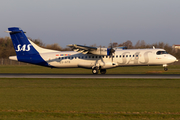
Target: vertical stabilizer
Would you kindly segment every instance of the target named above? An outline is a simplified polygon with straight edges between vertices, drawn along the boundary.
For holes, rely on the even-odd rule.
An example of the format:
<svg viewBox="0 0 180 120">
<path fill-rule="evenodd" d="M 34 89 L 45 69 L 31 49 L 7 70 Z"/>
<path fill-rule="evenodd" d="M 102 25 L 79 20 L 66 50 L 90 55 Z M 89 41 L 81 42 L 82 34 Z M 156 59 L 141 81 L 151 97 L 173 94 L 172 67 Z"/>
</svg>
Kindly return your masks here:
<svg viewBox="0 0 180 120">
<path fill-rule="evenodd" d="M 48 66 L 48 63 L 45 61 L 44 60 L 41 56 L 37 50 L 37 49 L 43 51 L 43 48 L 40 49 L 40 47 L 38 48 L 37 44 L 34 48 L 34 43 L 32 44 L 33 43 L 29 41 L 23 31 L 24 30 L 22 30 L 17 27 L 12 27 L 7 29 L 10 30 L 6 32 L 10 33 L 11 38 L 16 52 L 17 56 L 8 57 L 13 60 L 17 60 L 22 62 L 26 62 L 28 63 L 40 65 L 44 66 Z M 35 48 L 36 46 L 36 50 Z"/>
<path fill-rule="evenodd" d="M 13 44 L 16 52 L 17 56 L 20 55 L 24 55 L 35 54 L 39 54 L 38 52 L 32 45 L 27 38 L 23 31 L 24 30 L 21 30 L 17 27 L 10 27 L 12 28 L 8 28 Z"/>
</svg>

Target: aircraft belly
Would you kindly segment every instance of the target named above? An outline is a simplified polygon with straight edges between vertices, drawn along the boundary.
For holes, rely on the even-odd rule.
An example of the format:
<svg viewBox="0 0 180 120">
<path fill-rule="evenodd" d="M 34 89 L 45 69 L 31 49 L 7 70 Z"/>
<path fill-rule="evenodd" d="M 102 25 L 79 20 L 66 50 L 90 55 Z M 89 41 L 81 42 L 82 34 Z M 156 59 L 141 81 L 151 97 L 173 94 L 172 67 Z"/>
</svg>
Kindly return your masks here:
<svg viewBox="0 0 180 120">
<path fill-rule="evenodd" d="M 90 60 L 78 60 L 77 64 L 78 66 L 79 67 L 91 69 L 92 67 L 97 65 L 98 63 L 98 61 L 96 60 L 92 60 L 88 59 Z"/>
<path fill-rule="evenodd" d="M 83 63 L 78 63 L 78 67 L 87 68 L 92 68 L 93 65 L 94 67 L 94 63 L 90 62 L 81 62 Z"/>
<path fill-rule="evenodd" d="M 54 62 L 48 62 L 49 66 L 58 67 L 63 67 L 61 68 L 68 67 L 78 67 L 77 64 L 73 63 L 69 63 L 69 61 L 62 61 L 64 62 L 60 61 L 62 62 L 52 61 Z"/>
</svg>

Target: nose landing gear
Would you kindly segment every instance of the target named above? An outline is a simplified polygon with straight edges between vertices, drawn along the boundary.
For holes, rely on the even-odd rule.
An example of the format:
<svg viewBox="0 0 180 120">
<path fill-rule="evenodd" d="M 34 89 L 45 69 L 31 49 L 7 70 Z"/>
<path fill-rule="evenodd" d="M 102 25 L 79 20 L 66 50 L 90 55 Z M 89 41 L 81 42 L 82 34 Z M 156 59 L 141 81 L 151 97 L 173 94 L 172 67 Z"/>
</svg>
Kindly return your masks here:
<svg viewBox="0 0 180 120">
<path fill-rule="evenodd" d="M 168 70 L 167 65 L 168 64 L 164 64 L 163 67 L 164 67 L 164 71 L 167 71 Z"/>
<path fill-rule="evenodd" d="M 169 69 L 166 67 L 164 67 L 164 70 L 167 71 Z"/>
</svg>

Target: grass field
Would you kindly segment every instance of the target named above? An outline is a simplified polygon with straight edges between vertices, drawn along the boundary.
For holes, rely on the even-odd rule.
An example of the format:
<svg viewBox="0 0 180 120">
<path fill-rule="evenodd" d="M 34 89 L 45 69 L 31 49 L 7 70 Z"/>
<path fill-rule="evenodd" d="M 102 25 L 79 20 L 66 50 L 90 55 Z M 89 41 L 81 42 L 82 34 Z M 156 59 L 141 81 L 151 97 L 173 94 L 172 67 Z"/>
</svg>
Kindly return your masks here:
<svg viewBox="0 0 180 120">
<path fill-rule="evenodd" d="M 47 120 L 66 119 L 72 120 L 77 119 L 103 119 L 120 119 L 129 120 L 136 119 L 134 120 L 145 119 L 155 120 L 158 119 L 165 119 L 169 120 L 176 119 L 180 119 L 180 80 L 170 79 L 163 79 L 159 80 L 151 79 L 25 79 L 21 78 L 17 79 L 1 78 L 0 81 L 0 120 L 10 120 L 14 119 L 19 120 L 23 119 L 28 120 L 39 120 L 43 119 Z"/>
<path fill-rule="evenodd" d="M 76 68 L 60 69 L 55 68 L 51 69 L 51 68 L 44 67 L 33 65 L 14 65 L 16 66 L 8 65 L 1 65 L 0 68 L 0 73 L 37 73 L 54 74 L 92 74 L 91 69 Z M 164 71 L 163 67 L 161 66 L 143 66 L 125 67 L 119 67 L 111 69 L 107 69 L 107 74 L 180 74 L 180 65 L 172 65 L 168 66 L 169 71 Z"/>
</svg>

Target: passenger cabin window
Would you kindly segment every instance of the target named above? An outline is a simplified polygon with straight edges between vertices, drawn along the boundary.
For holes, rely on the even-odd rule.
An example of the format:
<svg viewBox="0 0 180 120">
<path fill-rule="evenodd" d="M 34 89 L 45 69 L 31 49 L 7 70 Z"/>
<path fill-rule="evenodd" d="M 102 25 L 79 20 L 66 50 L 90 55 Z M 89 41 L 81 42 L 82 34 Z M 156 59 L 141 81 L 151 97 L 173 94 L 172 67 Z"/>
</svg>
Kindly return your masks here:
<svg viewBox="0 0 180 120">
<path fill-rule="evenodd" d="M 157 51 L 156 55 L 157 53 L 157 55 L 168 54 L 166 51 Z"/>
</svg>

